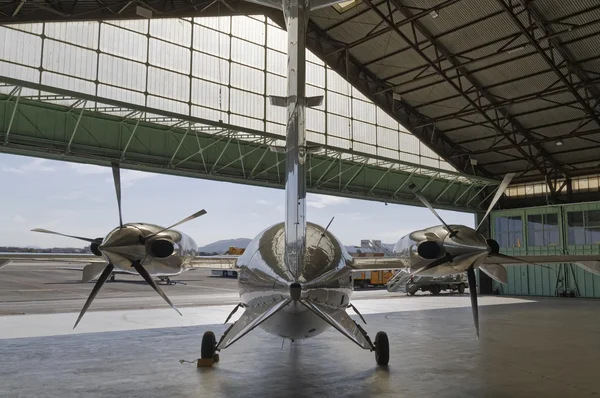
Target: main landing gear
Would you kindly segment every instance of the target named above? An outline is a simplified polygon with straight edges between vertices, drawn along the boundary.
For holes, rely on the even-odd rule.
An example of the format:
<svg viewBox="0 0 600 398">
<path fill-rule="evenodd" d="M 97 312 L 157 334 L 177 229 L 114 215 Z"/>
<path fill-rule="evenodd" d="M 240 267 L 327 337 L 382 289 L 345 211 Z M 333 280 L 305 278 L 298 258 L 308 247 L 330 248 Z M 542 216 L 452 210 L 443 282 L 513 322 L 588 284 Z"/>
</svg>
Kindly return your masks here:
<svg viewBox="0 0 600 398">
<path fill-rule="evenodd" d="M 212 367 L 213 364 L 219 362 L 219 355 L 216 350 L 217 342 L 214 333 L 211 331 L 206 331 L 203 336 L 201 344 L 201 357 L 197 363 L 197 367 Z"/>
<path fill-rule="evenodd" d="M 159 277 L 159 281 L 162 282 L 166 282 L 167 285 L 172 285 L 179 284 L 186 285 L 186 283 L 185 282 L 172 280 L 170 278 L 166 277 Z"/>
<path fill-rule="evenodd" d="M 389 346 L 389 341 L 388 337 L 386 333 L 381 331 L 376 334 L 374 345 L 375 347 L 375 356 L 377 364 L 381 366 L 387 366 L 389 362 L 390 355 Z"/>
</svg>

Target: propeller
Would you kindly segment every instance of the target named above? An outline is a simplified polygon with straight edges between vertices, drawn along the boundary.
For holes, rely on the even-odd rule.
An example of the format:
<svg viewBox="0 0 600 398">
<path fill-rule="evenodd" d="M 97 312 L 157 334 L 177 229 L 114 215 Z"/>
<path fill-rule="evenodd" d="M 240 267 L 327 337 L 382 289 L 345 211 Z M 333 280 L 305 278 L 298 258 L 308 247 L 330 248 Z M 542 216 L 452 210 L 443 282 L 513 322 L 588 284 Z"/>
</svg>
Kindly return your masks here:
<svg viewBox="0 0 600 398">
<path fill-rule="evenodd" d="M 71 235 L 64 234 L 57 232 L 44 229 L 40 228 L 35 228 L 30 231 L 35 232 L 37 232 L 51 234 L 78 239 L 81 240 L 91 243 L 97 243 L 97 239 L 82 237 Z"/>
<path fill-rule="evenodd" d="M 532 263 L 519 258 L 500 253 L 495 253 L 493 252 L 488 254 L 489 259 L 490 258 L 495 258 L 512 260 L 516 263 L 521 263 L 529 265 L 541 267 L 549 269 L 553 271 L 557 271 L 551 267 L 545 265 Z"/>
<path fill-rule="evenodd" d="M 86 301 L 74 326 L 76 327 L 86 312 L 104 284 L 115 268 L 114 264 L 108 263 L 99 277 L 92 291 Z M 152 278 L 149 272 L 143 267 L 142 262 L 146 259 L 131 259 L 131 265 L 148 284 L 178 313 L 182 315 Z M 119 225 L 122 230 L 123 227 L 122 207 L 121 194 L 121 185 L 120 168 L 118 162 L 111 162 L 112 173 L 117 201 L 119 216 Z M 197 218 L 207 213 L 206 210 L 202 209 L 170 226 L 147 236 L 140 236 L 140 241 L 134 244 L 144 244 L 146 240 L 160 233 Z M 64 234 L 40 228 L 36 228 L 31 231 L 58 235 L 78 239 L 94 244 L 101 244 L 104 239 L 95 239 Z"/>
<path fill-rule="evenodd" d="M 507 173 L 503 179 L 496 192 L 494 197 L 490 203 L 486 212 L 484 216 L 481 220 L 476 229 L 477 233 L 478 232 L 484 221 L 488 216 L 491 211 L 502 195 L 508 187 L 515 174 L 516 173 Z"/>
<path fill-rule="evenodd" d="M 207 213 L 206 210 L 203 209 L 187 217 L 172 225 L 147 236 L 143 237 L 143 241 L 157 235 L 165 231 L 187 222 L 197 218 Z"/>
<path fill-rule="evenodd" d="M 477 337 L 479 338 L 479 324 L 478 303 L 476 287 L 476 278 L 474 269 L 473 265 L 467 269 L 468 285 L 474 322 L 476 330 Z"/>
<path fill-rule="evenodd" d="M 154 281 L 151 276 L 148 272 L 142 265 L 140 260 L 139 260 L 132 263 L 132 265 L 136 270 L 153 289 L 180 315 L 182 315 L 180 311 L 177 309 L 166 295 Z"/>
<path fill-rule="evenodd" d="M 409 188 L 418 199 L 438 218 L 450 233 L 452 237 L 456 232 L 451 229 L 436 211 L 426 198 L 419 192 L 417 190 L 417 186 L 413 183 L 409 185 Z"/>
<path fill-rule="evenodd" d="M 123 228 L 122 214 L 121 205 L 121 188 L 120 169 L 118 163 L 112 162 L 111 164 L 114 183 L 115 188 L 118 207 L 120 228 Z"/>
<path fill-rule="evenodd" d="M 91 293 L 85 303 L 73 328 L 75 329 L 85 313 L 100 290 L 108 278 L 111 274 L 114 268 L 109 262 L 98 279 Z"/>
</svg>

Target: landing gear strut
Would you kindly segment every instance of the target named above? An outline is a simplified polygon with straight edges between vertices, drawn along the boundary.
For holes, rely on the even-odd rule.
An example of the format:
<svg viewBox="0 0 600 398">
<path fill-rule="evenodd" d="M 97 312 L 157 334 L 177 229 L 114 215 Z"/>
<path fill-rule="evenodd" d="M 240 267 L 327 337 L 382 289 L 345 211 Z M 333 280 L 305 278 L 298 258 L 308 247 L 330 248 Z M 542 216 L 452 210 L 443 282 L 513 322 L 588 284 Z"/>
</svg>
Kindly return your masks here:
<svg viewBox="0 0 600 398">
<path fill-rule="evenodd" d="M 213 364 L 219 362 L 219 355 L 216 350 L 217 342 L 214 333 L 211 331 L 206 331 L 203 336 L 201 344 L 201 357 L 198 361 L 197 366 L 200 367 L 212 367 Z"/>
<path fill-rule="evenodd" d="M 377 364 L 381 366 L 387 366 L 389 362 L 389 342 L 388 337 L 386 333 L 381 331 L 376 334 L 374 345 L 375 347 L 375 355 Z"/>
</svg>

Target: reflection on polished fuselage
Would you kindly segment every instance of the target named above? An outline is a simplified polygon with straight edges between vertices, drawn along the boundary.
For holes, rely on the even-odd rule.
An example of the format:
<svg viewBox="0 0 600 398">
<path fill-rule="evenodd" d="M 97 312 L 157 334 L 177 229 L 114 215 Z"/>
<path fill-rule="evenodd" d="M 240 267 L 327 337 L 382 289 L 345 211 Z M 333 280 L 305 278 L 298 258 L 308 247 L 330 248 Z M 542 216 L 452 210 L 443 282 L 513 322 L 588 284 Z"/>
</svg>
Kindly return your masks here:
<svg viewBox="0 0 600 398">
<path fill-rule="evenodd" d="M 285 232 L 284 223 L 278 223 L 264 230 L 251 241 L 243 255 L 237 261 L 239 280 L 239 290 L 242 303 L 247 309 L 283 298 L 290 298 L 290 286 L 296 282 L 302 286 L 301 296 L 336 311 L 345 311 L 349 303 L 353 288 L 352 274 L 351 270 L 352 258 L 338 239 L 322 227 L 312 223 L 307 223 L 305 259 L 296 276 L 287 268 L 285 260 Z M 326 330 L 330 326 L 313 312 L 309 310 L 298 301 L 294 301 L 259 326 L 267 331 L 278 336 L 293 339 L 300 339 L 314 336 Z"/>
<path fill-rule="evenodd" d="M 192 238 L 180 232 L 173 230 L 168 230 L 161 232 L 164 228 L 153 224 L 137 223 L 124 224 L 122 228 L 117 227 L 106 236 L 98 248 L 105 260 L 114 265 L 117 270 L 138 274 L 131 264 L 139 259 L 143 259 L 141 263 L 148 272 L 156 277 L 180 275 L 198 254 L 198 247 Z"/>
<path fill-rule="evenodd" d="M 451 257 L 452 261 L 418 273 L 423 276 L 446 276 L 464 272 L 473 264 L 478 265 L 488 254 L 491 250 L 489 243 L 483 235 L 477 232 L 472 228 L 461 225 L 449 225 L 454 234 L 450 233 L 443 224 L 420 230 L 414 231 L 400 239 L 393 248 L 395 256 L 405 260 L 405 264 L 413 272 L 418 271 L 435 260 L 447 256 Z"/>
</svg>

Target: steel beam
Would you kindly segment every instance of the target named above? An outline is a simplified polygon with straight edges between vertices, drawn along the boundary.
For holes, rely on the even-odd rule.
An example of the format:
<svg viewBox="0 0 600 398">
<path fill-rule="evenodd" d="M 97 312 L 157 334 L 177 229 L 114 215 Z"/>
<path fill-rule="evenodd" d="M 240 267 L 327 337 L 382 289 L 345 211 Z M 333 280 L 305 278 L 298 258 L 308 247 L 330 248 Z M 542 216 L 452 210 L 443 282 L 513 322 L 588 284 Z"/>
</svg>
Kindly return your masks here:
<svg viewBox="0 0 600 398">
<path fill-rule="evenodd" d="M 549 65 L 570 92 L 578 101 L 582 105 L 589 117 L 595 121 L 598 127 L 600 127 L 600 119 L 596 113 L 589 104 L 572 85 L 572 80 L 567 79 L 557 65 L 554 55 L 549 56 L 540 45 L 534 36 L 515 14 L 512 5 L 514 0 L 508 0 L 508 4 L 503 0 L 497 0 L 502 7 L 513 22 L 536 50 L 545 63 Z M 549 40 L 551 45 L 550 51 L 552 54 L 552 47 L 554 47 L 563 59 L 567 60 L 568 67 L 567 70 L 574 75 L 584 84 L 588 83 L 588 77 L 578 68 L 571 55 L 567 50 L 563 48 L 557 38 L 554 38 Z M 525 2 L 519 0 L 521 4 L 528 14 L 528 20 L 534 21 L 535 25 L 545 34 L 552 33 L 546 25 L 546 23 L 537 11 L 534 4 Z M 598 98 L 600 94 L 592 85 L 586 88 L 591 92 L 594 99 Z"/>
<path fill-rule="evenodd" d="M 499 133 L 506 137 L 529 163 L 534 167 L 544 176 L 549 171 L 545 168 L 544 161 L 550 162 L 554 168 L 564 174 L 568 173 L 560 163 L 554 160 L 541 146 L 533 145 L 542 158 L 541 162 L 517 145 L 515 139 L 500 125 L 487 114 L 476 101 L 466 94 L 460 86 L 461 75 L 473 86 L 477 88 L 477 92 L 478 96 L 483 97 L 492 104 L 498 101 L 482 89 L 480 83 L 469 74 L 471 73 L 463 68 L 457 68 L 457 77 L 460 84 L 457 84 L 441 70 L 441 66 L 432 60 L 420 49 L 418 45 L 409 39 L 403 32 L 398 29 L 393 27 L 387 17 L 377 9 L 373 7 L 369 0 L 362 0 L 368 5 L 378 14 L 380 18 L 384 19 L 403 40 L 413 47 L 413 50 L 431 66 L 451 86 L 474 108 L 477 110 L 480 115 L 490 122 Z M 434 45 L 435 50 L 445 57 L 445 59 L 453 64 L 457 64 L 458 62 L 441 43 L 434 40 L 431 35 L 419 21 L 413 21 L 412 23 L 415 28 Z M 522 135 L 529 140 L 533 138 L 530 133 L 508 114 L 506 110 L 500 109 L 503 117 L 508 120 L 513 127 L 515 131 Z M 398 0 L 390 0 L 405 17 L 409 17 L 413 14 Z"/>
</svg>

